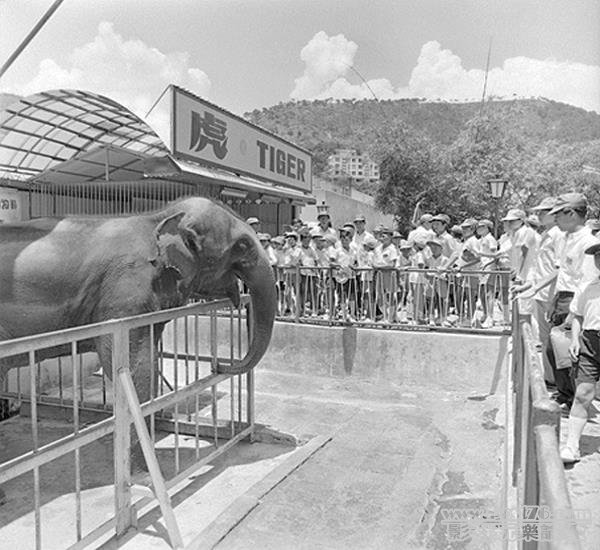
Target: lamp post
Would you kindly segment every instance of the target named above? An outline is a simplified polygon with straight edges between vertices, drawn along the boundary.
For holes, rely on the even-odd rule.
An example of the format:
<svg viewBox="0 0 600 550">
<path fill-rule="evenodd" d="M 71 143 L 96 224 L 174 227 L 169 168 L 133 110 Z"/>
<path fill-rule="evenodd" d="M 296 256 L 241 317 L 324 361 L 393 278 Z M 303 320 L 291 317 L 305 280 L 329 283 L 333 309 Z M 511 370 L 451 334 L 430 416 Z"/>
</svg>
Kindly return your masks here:
<svg viewBox="0 0 600 550">
<path fill-rule="evenodd" d="M 494 201 L 494 235 L 497 240 L 498 237 L 498 216 L 499 202 L 503 195 L 508 181 L 504 179 L 500 178 L 495 178 L 487 180 L 489 191 Z"/>
</svg>

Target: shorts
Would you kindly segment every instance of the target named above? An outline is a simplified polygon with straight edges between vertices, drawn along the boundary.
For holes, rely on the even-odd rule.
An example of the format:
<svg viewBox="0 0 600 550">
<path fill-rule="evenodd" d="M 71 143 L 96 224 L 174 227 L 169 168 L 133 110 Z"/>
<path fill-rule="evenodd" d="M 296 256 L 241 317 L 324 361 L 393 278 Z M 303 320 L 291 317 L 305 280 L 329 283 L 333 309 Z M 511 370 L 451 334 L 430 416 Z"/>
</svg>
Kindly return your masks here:
<svg viewBox="0 0 600 550">
<path fill-rule="evenodd" d="M 580 336 L 580 349 L 579 360 L 576 369 L 576 374 L 575 379 L 577 384 L 582 383 L 589 383 L 594 384 L 600 380 L 600 331 L 592 330 L 583 330 Z"/>
</svg>

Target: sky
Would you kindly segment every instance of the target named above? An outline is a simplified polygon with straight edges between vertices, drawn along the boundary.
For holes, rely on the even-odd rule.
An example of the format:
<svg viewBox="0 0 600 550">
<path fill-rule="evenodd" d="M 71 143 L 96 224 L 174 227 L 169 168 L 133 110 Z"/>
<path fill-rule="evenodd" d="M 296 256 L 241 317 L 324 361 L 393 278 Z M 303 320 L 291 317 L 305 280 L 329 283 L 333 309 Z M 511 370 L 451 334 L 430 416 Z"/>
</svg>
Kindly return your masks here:
<svg viewBox="0 0 600 550">
<path fill-rule="evenodd" d="M 594 0 L 113 0 L 66 0 L 0 80 L 0 92 L 24 95 L 57 88 L 76 88 L 103 94 L 127 106 L 143 119 L 168 84 L 174 83 L 237 114 L 291 100 L 363 98 L 392 99 L 409 97 L 453 101 L 481 100 L 488 52 L 491 45 L 487 95 L 507 98 L 540 96 L 600 112 L 600 2 Z M 50 5 L 53 0 L 0 0 L 0 63 L 4 63 Z M 146 118 L 152 125 L 163 128 L 169 119 L 164 101 Z"/>
</svg>

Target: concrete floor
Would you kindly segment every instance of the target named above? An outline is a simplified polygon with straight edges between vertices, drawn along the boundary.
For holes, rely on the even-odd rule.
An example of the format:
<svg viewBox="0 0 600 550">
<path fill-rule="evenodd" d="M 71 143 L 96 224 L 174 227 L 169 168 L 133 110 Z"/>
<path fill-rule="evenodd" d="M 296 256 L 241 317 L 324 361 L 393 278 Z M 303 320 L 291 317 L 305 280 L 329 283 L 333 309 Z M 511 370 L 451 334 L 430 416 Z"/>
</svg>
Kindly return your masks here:
<svg viewBox="0 0 600 550">
<path fill-rule="evenodd" d="M 582 457 L 580 462 L 564 467 L 573 510 L 589 511 L 592 515 L 591 523 L 586 524 L 579 522 L 577 526 L 583 550 L 600 550 L 600 400 L 595 400 L 592 406 L 590 418 L 585 428 L 580 444 L 580 448 Z M 561 424 L 561 440 L 566 442 L 567 430 L 567 418 L 563 418 Z"/>
<path fill-rule="evenodd" d="M 452 507 L 500 506 L 502 445 L 504 436 L 503 398 L 499 395 L 485 397 L 429 388 L 377 384 L 366 379 L 321 377 L 260 370 L 256 374 L 256 403 L 258 420 L 307 439 L 316 434 L 328 434 L 332 440 L 262 498 L 258 506 L 220 542 L 218 548 L 403 548 L 407 547 L 454 548 L 482 548 L 476 534 L 468 542 L 453 546 L 441 521 L 440 509 Z M 244 445 L 211 464 L 173 501 L 186 545 L 207 525 L 297 450 L 276 445 Z M 44 550 L 67 547 L 73 537 L 73 459 L 71 454 L 45 468 L 42 487 Z M 113 499 L 110 483 L 112 476 L 111 443 L 110 436 L 85 449 L 82 457 L 83 471 L 84 534 L 98 520 L 109 516 Z M 24 476 L 5 485 L 8 503 L 0 508 L 0 536 L 15 550 L 32 548 L 31 476 Z M 163 523 L 156 514 L 146 517 L 138 534 L 122 540 L 122 548 L 169 548 Z M 28 419 L 13 418 L 4 428 L 0 447 L 21 453 L 29 442 Z M 60 422 L 44 422 L 44 438 L 50 440 L 69 432 Z M 145 474 L 136 468 L 134 494 L 141 497 Z M 115 547 L 107 537 L 100 541 L 105 549 Z"/>
<path fill-rule="evenodd" d="M 466 541 L 454 544 L 441 520 L 442 508 L 500 507 L 504 427 L 504 401 L 502 395 L 486 396 L 444 391 L 436 389 L 374 384 L 367 380 L 323 378 L 260 370 L 257 374 L 257 408 L 263 421 L 298 434 L 328 433 L 333 437 L 328 444 L 262 499 L 261 505 L 253 511 L 218 545 L 218 549 L 273 548 L 384 549 L 391 548 L 482 548 L 482 540 L 476 533 Z M 499 547 L 499 541 L 492 541 L 490 547 Z"/>
</svg>

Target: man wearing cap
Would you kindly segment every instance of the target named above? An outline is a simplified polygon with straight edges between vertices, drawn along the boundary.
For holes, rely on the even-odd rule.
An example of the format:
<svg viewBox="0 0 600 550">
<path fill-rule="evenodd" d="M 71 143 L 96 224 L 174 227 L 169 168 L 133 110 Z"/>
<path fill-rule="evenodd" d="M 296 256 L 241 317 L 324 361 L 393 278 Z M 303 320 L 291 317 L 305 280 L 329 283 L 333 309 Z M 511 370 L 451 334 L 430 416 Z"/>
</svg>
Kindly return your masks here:
<svg viewBox="0 0 600 550">
<path fill-rule="evenodd" d="M 480 326 L 481 319 L 475 317 L 480 279 L 479 275 L 468 275 L 468 271 L 476 271 L 481 269 L 480 257 L 480 243 L 476 236 L 477 222 L 474 218 L 466 218 L 461 225 L 463 233 L 463 242 L 456 265 L 460 271 L 465 273 L 461 280 L 461 284 L 458 290 L 457 308 L 460 315 L 464 315 L 463 321 L 467 321 L 476 326 Z M 451 258 L 448 263 L 452 262 Z"/>
<path fill-rule="evenodd" d="M 375 293 L 379 301 L 379 307 L 389 323 L 395 322 L 397 309 L 397 276 L 395 270 L 398 258 L 398 252 L 392 241 L 393 232 L 390 228 L 384 227 L 381 231 L 381 246 L 376 249 L 373 260 L 373 265 L 376 269 L 375 283 L 376 289 Z"/>
<path fill-rule="evenodd" d="M 565 343 L 570 341 L 570 332 L 572 317 L 569 313 L 570 304 L 577 297 L 582 288 L 598 276 L 593 256 L 585 254 L 585 250 L 599 242 L 585 224 L 587 212 L 587 199 L 582 193 L 567 193 L 558 197 L 555 205 L 549 213 L 555 216 L 557 225 L 565 234 L 558 261 L 558 271 L 533 286 L 525 295 L 536 293 L 556 279 L 555 293 L 550 309 L 549 316 L 551 327 L 549 339 L 545 350 L 553 371 L 558 394 L 555 398 L 564 409 L 569 408 L 573 399 L 574 389 L 570 375 L 571 367 L 571 360 Z"/>
<path fill-rule="evenodd" d="M 508 252 L 509 256 L 511 271 L 515 278 L 515 282 L 518 286 L 527 280 L 529 273 L 534 264 L 536 252 L 537 235 L 534 230 L 525 224 L 526 216 L 524 211 L 520 209 L 510 209 L 504 218 L 502 218 L 508 237 L 510 248 Z M 533 310 L 533 304 L 530 298 L 522 296 L 518 298 L 520 315 L 526 318 L 530 318 Z"/>
<path fill-rule="evenodd" d="M 533 308 L 533 313 L 538 325 L 539 338 L 543 348 L 542 359 L 546 384 L 550 387 L 554 386 L 554 374 L 545 349 L 548 342 L 551 327 L 547 317 L 554 291 L 555 277 L 558 266 L 559 256 L 564 240 L 564 233 L 556 226 L 555 216 L 549 213 L 556 204 L 556 197 L 546 197 L 536 206 L 532 210 L 537 213 L 543 230 L 538 247 L 534 265 L 526 282 L 522 285 L 515 287 L 514 291 L 519 292 L 529 289 L 550 277 L 552 282 L 541 289 L 534 295 Z"/>
<path fill-rule="evenodd" d="M 370 232 L 366 231 L 366 220 L 364 215 L 360 214 L 355 217 L 354 222 L 354 226 L 356 230 L 352 241 L 357 251 L 361 249 L 363 244 L 365 240 L 372 240 L 374 237 Z"/>
<path fill-rule="evenodd" d="M 251 217 L 247 218 L 246 223 L 251 226 L 253 230 L 257 233 L 259 232 L 260 222 L 258 218 L 254 217 Z"/>
<path fill-rule="evenodd" d="M 326 212 L 319 212 L 317 218 L 318 224 L 315 229 L 322 237 L 328 234 L 333 236 L 337 240 L 337 235 L 336 231 L 332 227 L 330 215 Z"/>
<path fill-rule="evenodd" d="M 315 249 L 311 246 L 312 238 L 310 231 L 306 226 L 299 231 L 300 240 L 299 253 L 300 279 L 300 295 L 299 306 L 301 315 L 306 315 L 312 312 L 316 302 L 316 292 L 317 270 L 313 269 L 306 269 L 317 267 L 317 255 Z"/>
<path fill-rule="evenodd" d="M 498 269 L 497 262 L 498 243 L 491 232 L 494 226 L 490 220 L 486 219 L 482 219 L 477 222 L 476 233 L 479 240 L 479 254 L 482 259 L 482 264 L 481 269 L 484 271 L 492 271 Z M 493 315 L 493 308 L 496 290 L 499 290 L 504 281 L 499 276 L 495 275 L 482 274 L 480 277 L 481 298 L 484 318 L 482 325 L 483 328 L 492 328 L 494 324 Z M 508 289 L 507 281 L 505 285 Z"/>
<path fill-rule="evenodd" d="M 425 275 L 428 282 L 426 290 L 427 309 L 429 313 L 430 324 L 439 324 L 446 318 L 447 312 L 447 306 L 446 299 L 448 292 L 448 288 L 447 277 L 443 271 L 447 268 L 447 264 L 449 259 L 444 253 L 444 241 L 438 236 L 428 240 L 427 244 L 431 252 L 430 256 L 426 260 L 426 266 L 430 272 Z"/>
<path fill-rule="evenodd" d="M 432 229 L 436 236 L 442 243 L 442 254 L 447 258 L 449 258 L 457 252 L 458 248 L 458 244 L 457 242 L 448 231 L 448 227 L 450 222 L 450 217 L 442 212 L 432 217 Z"/>
<path fill-rule="evenodd" d="M 349 233 L 351 239 L 351 243 L 350 243 L 353 248 L 355 248 L 354 245 L 353 241 L 356 231 L 355 225 L 353 223 L 347 222 L 343 224 L 341 229 Z"/>
<path fill-rule="evenodd" d="M 433 216 L 430 214 L 423 214 L 420 218 L 417 227 L 409 232 L 407 240 L 413 244 L 418 240 L 425 243 L 427 239 L 436 236 L 431 227 Z"/>
<path fill-rule="evenodd" d="M 353 269 L 356 265 L 356 251 L 351 246 L 351 234 L 343 228 L 340 231 L 340 245 L 335 248 L 331 258 L 331 265 L 335 267 L 333 274 L 336 284 L 336 290 L 337 302 L 339 309 L 339 313 L 344 320 L 355 318 L 356 312 L 356 280 L 355 273 Z"/>
<path fill-rule="evenodd" d="M 587 421 L 590 407 L 595 395 L 595 387 L 600 378 L 600 278 L 597 276 L 580 290 L 577 296 L 570 304 L 570 313 L 573 317 L 571 340 L 569 351 L 571 358 L 577 365 L 574 369 L 574 375 L 576 388 L 572 407 L 568 418 L 566 443 L 560 450 L 561 459 L 565 463 L 572 463 L 580 460 L 579 442 Z M 585 249 L 585 254 L 593 257 L 596 268 L 600 271 L 600 242 Z"/>
<path fill-rule="evenodd" d="M 374 262 L 375 250 L 380 243 L 372 236 L 364 239 L 359 249 L 355 247 L 356 251 L 357 267 L 358 274 L 356 282 L 357 288 L 357 300 L 358 314 L 359 318 L 365 317 L 369 320 L 374 320 L 375 316 L 375 304 L 374 299 L 375 295 L 374 288 Z"/>
</svg>

